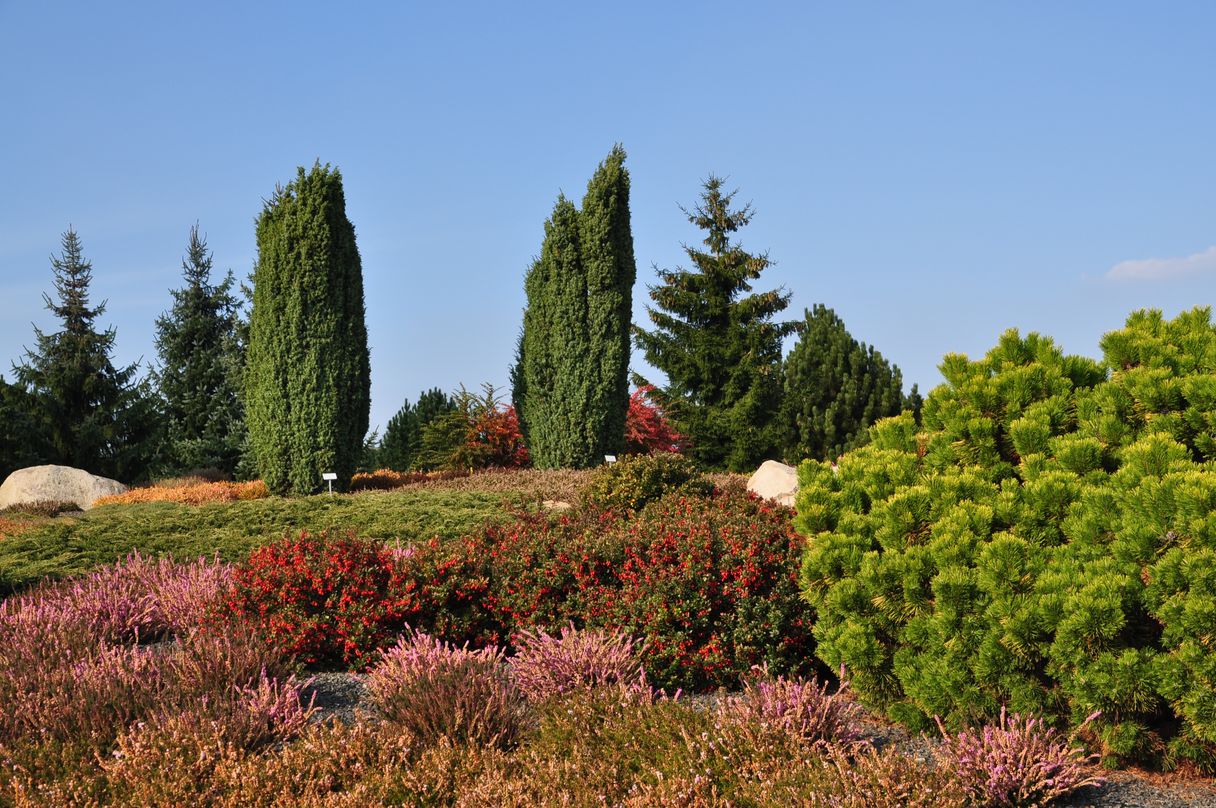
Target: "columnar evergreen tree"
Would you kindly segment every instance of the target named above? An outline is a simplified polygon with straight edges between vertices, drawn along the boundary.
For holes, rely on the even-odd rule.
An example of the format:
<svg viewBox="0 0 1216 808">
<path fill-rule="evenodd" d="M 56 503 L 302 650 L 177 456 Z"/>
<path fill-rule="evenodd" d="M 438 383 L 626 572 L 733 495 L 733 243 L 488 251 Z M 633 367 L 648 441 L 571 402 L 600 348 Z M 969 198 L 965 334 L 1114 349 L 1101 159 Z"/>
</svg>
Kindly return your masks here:
<svg viewBox="0 0 1216 808">
<path fill-rule="evenodd" d="M 594 464 L 596 444 L 590 421 L 592 370 L 589 365 L 588 304 L 586 278 L 580 257 L 578 212 L 573 203 L 561 195 L 547 223 L 540 258 L 534 263 L 525 280 L 528 305 L 524 318 L 523 355 L 523 379 L 527 393 L 523 403 L 530 451 L 538 468 L 582 468 Z"/>
<path fill-rule="evenodd" d="M 184 288 L 171 291 L 173 306 L 156 320 L 156 345 L 160 362 L 151 375 L 164 403 L 166 430 L 166 463 L 175 471 L 199 468 L 215 468 L 231 474 L 237 469 L 245 436 L 244 413 L 239 393 L 243 351 L 237 340 L 238 304 L 232 292 L 234 281 L 231 271 L 216 285 L 211 282 L 212 259 L 197 224 L 191 228 L 187 252 L 182 264 Z"/>
<path fill-rule="evenodd" d="M 632 291 L 636 276 L 629 211 L 629 176 L 624 166 L 625 152 L 618 144 L 598 168 L 589 183 L 581 212 L 562 195 L 546 225 L 541 254 L 524 279 L 528 302 L 512 378 L 512 395 L 534 463 L 540 468 L 587 467 L 601 463 L 603 455 L 620 452 L 624 445 L 625 414 L 628 408 L 628 373 Z"/>
<path fill-rule="evenodd" d="M 657 307 L 647 309 L 655 330 L 634 329 L 635 337 L 650 364 L 667 375 L 667 386 L 656 388 L 652 395 L 670 417 L 676 430 L 689 438 L 692 456 L 703 466 L 743 471 L 780 453 L 781 350 L 783 337 L 797 330 L 798 324 L 771 319 L 789 305 L 789 294 L 779 289 L 751 294 L 752 284 L 771 263 L 766 254 L 752 255 L 731 240 L 731 235 L 751 221 L 751 207 L 731 210 L 734 193 L 723 193 L 721 179 L 711 175 L 704 185 L 701 204 L 687 214 L 690 222 L 705 231 L 706 251 L 684 247 L 694 269 L 659 270 L 660 284 L 650 287 L 650 294 Z M 639 376 L 639 384 L 650 384 Z"/>
<path fill-rule="evenodd" d="M 590 355 L 587 363 L 592 374 L 589 430 L 598 438 L 591 460 L 597 464 L 605 454 L 623 453 L 626 416 L 630 398 L 628 373 L 631 347 L 632 295 L 637 273 L 633 247 L 629 201 L 630 177 L 624 166 L 625 152 L 618 143 L 590 180 L 580 213 L 580 243 L 583 267 L 587 280 Z"/>
<path fill-rule="evenodd" d="M 347 217 L 340 171 L 317 163 L 309 172 L 301 167 L 294 181 L 276 190 L 257 220 L 258 259 L 253 276 L 254 287 L 245 373 L 245 402 L 250 441 L 260 474 L 273 492 L 306 494 L 321 490 L 321 473 L 333 471 L 338 475 L 337 487 L 344 490 L 357 466 L 369 424 L 370 378 L 361 263 L 353 226 Z"/>
<path fill-rule="evenodd" d="M 387 424 L 380 448 L 380 460 L 384 466 L 399 471 L 408 471 L 416 466 L 422 445 L 422 430 L 439 416 L 456 411 L 457 403 L 439 388 L 433 388 L 420 394 L 416 404 L 411 404 L 407 398 L 402 406 Z"/>
<path fill-rule="evenodd" d="M 105 301 L 93 308 L 89 304 L 89 287 L 92 277 L 92 265 L 83 258 L 79 238 L 71 227 L 62 237 L 62 254 L 52 262 L 57 301 L 44 294 L 45 306 L 62 321 L 62 330 L 47 335 L 35 326 L 36 348 L 26 350 L 24 362 L 14 367 L 18 381 L 34 396 L 36 429 L 47 439 L 46 460 L 129 481 L 147 477 L 159 442 L 158 410 L 147 384 L 136 379 L 137 363 L 117 369 L 109 359 L 117 336 L 113 328 L 98 332 L 95 321 L 105 310 Z"/>
<path fill-rule="evenodd" d="M 867 441 L 868 429 L 878 419 L 899 414 L 904 405 L 901 372 L 873 348 L 854 339 L 834 311 L 817 303 L 812 310 L 807 310 L 799 339 L 785 360 L 783 414 L 787 431 L 785 454 L 790 463 L 806 459 L 831 460 Z"/>
</svg>

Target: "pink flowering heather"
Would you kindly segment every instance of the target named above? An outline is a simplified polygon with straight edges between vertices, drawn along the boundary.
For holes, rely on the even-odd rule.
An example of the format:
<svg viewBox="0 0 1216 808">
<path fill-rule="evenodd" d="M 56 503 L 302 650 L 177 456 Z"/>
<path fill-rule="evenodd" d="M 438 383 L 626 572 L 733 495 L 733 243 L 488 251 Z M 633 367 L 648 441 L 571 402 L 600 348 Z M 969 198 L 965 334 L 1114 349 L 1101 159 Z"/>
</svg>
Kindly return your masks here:
<svg viewBox="0 0 1216 808">
<path fill-rule="evenodd" d="M 517 641 L 518 652 L 509 665 L 517 688 L 530 700 L 539 701 L 576 690 L 607 686 L 617 686 L 640 693 L 650 693 L 640 659 L 641 643 L 624 634 L 593 630 L 576 630 L 572 625 L 561 629 L 560 636 L 553 636 L 543 631 L 523 632 Z"/>
<path fill-rule="evenodd" d="M 424 633 L 412 631 L 400 639 L 396 646 L 382 653 L 382 660 L 370 672 L 367 683 L 371 699 L 388 720 L 400 724 L 422 740 L 433 741 L 445 736 L 453 740 L 502 746 L 513 744 L 521 731 L 525 713 L 523 700 L 510 679 L 504 663 L 504 651 L 496 647 L 474 650 L 442 642 Z"/>
<path fill-rule="evenodd" d="M 770 677 L 765 669 L 757 668 L 757 676 L 744 682 L 744 692 L 725 706 L 727 713 L 737 720 L 755 722 L 769 729 L 807 742 L 852 745 L 862 741 L 859 723 L 862 710 L 847 694 L 847 682 L 843 680 L 837 693 L 829 694 L 827 683 L 819 683 L 814 679 Z"/>
<path fill-rule="evenodd" d="M 1022 806 L 1033 808 L 1046 805 L 1083 787 L 1098 785 L 1105 781 L 1096 772 L 1097 755 L 1085 755 L 1084 750 L 1073 745 L 1072 738 L 1063 738 L 1036 717 L 1008 716 L 1002 707 L 999 724 L 965 731 L 953 736 L 947 734 L 937 719 L 943 740 L 936 754 L 939 764 L 952 772 L 973 803 L 988 806 Z M 1085 726 L 1099 714 L 1094 712 L 1081 726 Z"/>
<path fill-rule="evenodd" d="M 6 616 L 19 621 L 24 617 L 44 624 L 62 625 L 66 630 L 82 632 L 99 641 L 118 643 L 153 640 L 201 625 L 207 612 L 218 603 L 231 578 L 231 565 L 203 559 L 185 565 L 168 559 L 153 559 L 134 553 L 125 560 L 73 579 L 45 585 L 26 595 L 11 599 L 0 606 L 0 619 Z"/>
</svg>

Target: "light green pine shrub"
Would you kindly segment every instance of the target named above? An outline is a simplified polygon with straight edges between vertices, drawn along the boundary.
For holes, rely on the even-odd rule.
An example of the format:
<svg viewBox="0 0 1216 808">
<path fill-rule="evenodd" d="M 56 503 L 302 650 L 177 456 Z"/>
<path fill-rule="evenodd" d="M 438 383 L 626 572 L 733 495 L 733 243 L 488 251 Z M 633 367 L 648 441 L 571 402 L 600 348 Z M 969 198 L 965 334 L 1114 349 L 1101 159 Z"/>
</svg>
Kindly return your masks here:
<svg viewBox="0 0 1216 808">
<path fill-rule="evenodd" d="M 1140 311 L 1102 341 L 1104 363 L 1063 354 L 1048 338 L 1009 331 L 982 361 L 950 354 L 940 367 L 947 381 L 928 396 L 919 430 L 909 413 L 877 423 L 868 446 L 843 456 L 836 473 L 827 464 L 809 461 L 800 468 L 797 527 L 809 538 L 802 573 L 803 593 L 815 611 L 818 654 L 833 670 L 843 663 L 860 698 L 908 724 L 924 727 L 937 714 L 953 726 L 997 715 L 1003 703 L 1013 711 L 1044 713 L 1077 727 L 1093 710 L 1103 711 L 1094 728 L 1107 755 L 1170 764 L 1186 759 L 1216 770 L 1216 380 L 1216 331 L 1208 308 L 1197 308 L 1167 322 L 1158 311 Z"/>
</svg>

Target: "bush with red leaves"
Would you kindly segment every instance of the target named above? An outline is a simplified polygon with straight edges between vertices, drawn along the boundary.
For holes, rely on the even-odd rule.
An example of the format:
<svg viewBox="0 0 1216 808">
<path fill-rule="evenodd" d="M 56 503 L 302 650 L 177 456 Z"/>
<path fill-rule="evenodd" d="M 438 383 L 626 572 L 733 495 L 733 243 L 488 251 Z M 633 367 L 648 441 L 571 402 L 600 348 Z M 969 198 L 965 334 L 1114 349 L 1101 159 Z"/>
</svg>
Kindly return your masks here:
<svg viewBox="0 0 1216 808">
<path fill-rule="evenodd" d="M 682 452 L 686 448 L 687 439 L 672 428 L 663 411 L 650 400 L 650 395 L 655 388 L 649 384 L 638 389 L 630 396 L 626 419 L 625 436 L 625 453 L 630 454 L 646 454 L 658 452 Z"/>
<path fill-rule="evenodd" d="M 233 571 L 234 583 L 226 603 L 232 614 L 262 629 L 276 646 L 306 665 L 343 666 L 360 669 L 373 661 L 374 651 L 390 644 L 404 623 L 391 589 L 397 564 L 393 553 L 385 546 L 348 535 L 336 537 L 323 534 L 313 536 L 303 532 L 297 536 L 260 547 Z"/>
</svg>

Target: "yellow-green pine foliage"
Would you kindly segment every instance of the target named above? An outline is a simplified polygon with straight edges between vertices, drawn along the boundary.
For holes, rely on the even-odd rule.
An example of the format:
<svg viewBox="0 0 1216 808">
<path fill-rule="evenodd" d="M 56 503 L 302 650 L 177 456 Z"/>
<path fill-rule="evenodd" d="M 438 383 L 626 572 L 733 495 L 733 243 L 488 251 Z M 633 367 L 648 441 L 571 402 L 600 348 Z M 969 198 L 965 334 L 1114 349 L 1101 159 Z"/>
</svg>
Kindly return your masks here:
<svg viewBox="0 0 1216 808">
<path fill-rule="evenodd" d="M 877 422 L 869 445 L 844 455 L 837 468 L 811 460 L 801 465 L 797 525 L 808 539 L 802 574 L 804 595 L 815 610 L 817 652 L 832 669 L 843 663 L 860 698 L 897 719 L 922 727 L 935 714 L 954 726 L 1009 710 L 1041 712 L 1073 727 L 1100 710 L 1095 726 L 1105 754 L 1168 765 L 1187 759 L 1216 770 L 1216 339 L 1209 308 L 1197 308 L 1167 322 L 1158 311 L 1140 311 L 1102 341 L 1104 363 L 1063 354 L 1049 339 L 1009 331 L 982 361 L 950 354 L 940 366 L 946 381 L 926 398 L 921 429 L 909 413 Z"/>
<path fill-rule="evenodd" d="M 321 473 L 333 471 L 338 475 L 337 487 L 345 490 L 358 463 L 369 421 L 370 381 L 362 273 L 354 228 L 347 217 L 340 171 L 316 164 L 309 172 L 301 167 L 295 180 L 274 193 L 257 220 L 258 259 L 253 278 L 254 288 L 245 379 L 248 432 L 259 472 L 272 492 L 306 494 L 322 489 Z"/>
</svg>

